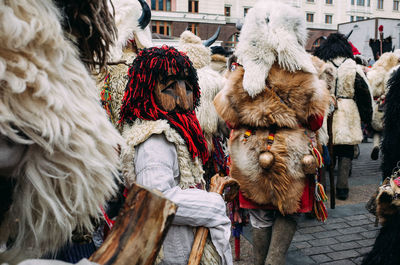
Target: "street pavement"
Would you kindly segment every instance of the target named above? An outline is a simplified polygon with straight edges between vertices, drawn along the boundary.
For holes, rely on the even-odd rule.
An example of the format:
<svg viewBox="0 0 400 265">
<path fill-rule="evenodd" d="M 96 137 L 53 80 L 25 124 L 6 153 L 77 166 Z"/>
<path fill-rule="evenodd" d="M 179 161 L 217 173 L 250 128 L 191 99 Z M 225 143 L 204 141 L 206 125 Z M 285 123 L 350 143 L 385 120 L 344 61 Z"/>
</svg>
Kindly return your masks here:
<svg viewBox="0 0 400 265">
<path fill-rule="evenodd" d="M 374 193 L 379 185 L 380 179 L 380 160 L 374 161 L 370 159 L 370 155 L 372 148 L 372 143 L 362 143 L 360 146 L 360 155 L 358 159 L 353 160 L 353 165 L 352 174 L 349 180 L 350 191 L 348 199 L 344 201 L 336 200 L 336 205 L 335 209 L 328 209 L 328 220 L 324 223 L 309 218 L 305 216 L 301 216 L 298 223 L 298 228 L 288 252 L 286 265 L 306 265 L 310 264 L 339 265 L 361 264 L 363 256 L 370 251 L 380 228 L 375 226 L 375 216 L 371 215 L 365 208 L 365 204 Z M 250 226 L 246 226 L 241 241 L 241 260 L 233 262 L 236 265 L 248 265 L 252 264 L 252 251 Z M 232 239 L 232 252 L 234 257 L 234 247 Z M 325 204 L 329 208 L 329 201 Z M 327 183 L 329 183 L 328 175 L 327 177 Z M 329 185 L 327 189 L 329 192 Z"/>
</svg>

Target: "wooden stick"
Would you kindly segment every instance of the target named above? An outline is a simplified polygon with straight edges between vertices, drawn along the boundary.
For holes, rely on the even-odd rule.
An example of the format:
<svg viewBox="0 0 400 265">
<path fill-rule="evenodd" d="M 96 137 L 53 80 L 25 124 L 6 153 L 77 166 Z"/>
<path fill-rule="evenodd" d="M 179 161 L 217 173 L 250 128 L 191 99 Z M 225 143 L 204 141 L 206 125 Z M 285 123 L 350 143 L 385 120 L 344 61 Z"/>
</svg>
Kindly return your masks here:
<svg viewBox="0 0 400 265">
<path fill-rule="evenodd" d="M 133 184 L 126 199 L 123 209 L 120 212 L 116 222 L 108 237 L 98 250 L 90 257 L 91 261 L 101 264 L 125 265 L 149 265 L 154 264 L 159 251 L 177 210 L 177 206 L 173 203 L 160 195 L 146 189 L 138 185 Z"/>
<path fill-rule="evenodd" d="M 328 117 L 327 121 L 328 123 L 328 134 L 329 138 L 328 145 L 329 154 L 331 159 L 331 162 L 329 166 L 329 170 L 330 190 L 330 205 L 331 209 L 335 209 L 335 190 L 334 171 L 334 164 L 333 162 L 335 158 L 334 156 L 333 147 L 333 136 L 332 129 L 333 117 L 333 113 L 331 113 Z"/>
</svg>

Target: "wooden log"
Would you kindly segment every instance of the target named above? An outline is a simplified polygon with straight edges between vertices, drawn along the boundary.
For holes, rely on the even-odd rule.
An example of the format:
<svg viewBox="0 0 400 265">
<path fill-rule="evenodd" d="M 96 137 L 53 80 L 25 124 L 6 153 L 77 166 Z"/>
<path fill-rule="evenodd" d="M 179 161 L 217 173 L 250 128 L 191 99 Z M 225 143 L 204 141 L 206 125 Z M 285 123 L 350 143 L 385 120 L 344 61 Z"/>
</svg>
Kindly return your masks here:
<svg viewBox="0 0 400 265">
<path fill-rule="evenodd" d="M 154 264 L 159 251 L 177 210 L 177 206 L 167 199 L 134 183 L 129 192 L 124 205 L 119 214 L 113 228 L 105 241 L 101 246 L 90 258 L 91 261 L 101 264 L 128 265 L 149 265 Z"/>
</svg>

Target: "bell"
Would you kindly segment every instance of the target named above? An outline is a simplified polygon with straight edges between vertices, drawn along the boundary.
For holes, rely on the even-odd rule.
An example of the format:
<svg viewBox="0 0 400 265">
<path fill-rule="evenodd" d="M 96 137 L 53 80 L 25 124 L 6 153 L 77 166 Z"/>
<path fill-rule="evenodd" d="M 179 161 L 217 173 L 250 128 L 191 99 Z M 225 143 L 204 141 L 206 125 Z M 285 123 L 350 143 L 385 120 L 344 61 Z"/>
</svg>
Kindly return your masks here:
<svg viewBox="0 0 400 265">
<path fill-rule="evenodd" d="M 270 152 L 262 152 L 259 156 L 259 162 L 261 167 L 265 169 L 267 169 L 271 167 L 274 161 L 274 155 Z"/>
<path fill-rule="evenodd" d="M 317 166 L 316 161 L 313 155 L 309 154 L 306 154 L 302 159 L 303 170 L 305 174 L 315 174 Z"/>
</svg>

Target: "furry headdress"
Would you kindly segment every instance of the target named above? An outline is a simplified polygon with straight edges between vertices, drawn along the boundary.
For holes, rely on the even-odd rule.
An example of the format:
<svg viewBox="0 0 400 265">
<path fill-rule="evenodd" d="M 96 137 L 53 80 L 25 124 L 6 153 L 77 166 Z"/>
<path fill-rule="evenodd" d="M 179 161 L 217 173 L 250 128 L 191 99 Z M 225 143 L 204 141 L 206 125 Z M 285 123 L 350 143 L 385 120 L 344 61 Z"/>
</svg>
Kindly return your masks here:
<svg viewBox="0 0 400 265">
<path fill-rule="evenodd" d="M 345 36 L 345 35 L 338 33 L 333 33 L 328 36 L 328 38 L 314 51 L 314 55 L 321 59 L 325 61 L 331 60 L 338 57 L 350 58 L 354 59 L 352 48 Z"/>
<path fill-rule="evenodd" d="M 179 46 L 179 50 L 187 54 L 187 55 L 193 64 L 194 68 L 199 69 L 211 63 L 211 52 L 209 48 L 203 45 L 201 39 L 190 31 L 185 31 L 180 35 Z"/>
<path fill-rule="evenodd" d="M 140 51 L 129 70 L 129 80 L 125 92 L 120 114 L 120 123 L 132 124 L 136 119 L 151 120 L 157 120 L 162 119 L 167 120 L 171 127 L 177 130 L 186 143 L 189 151 L 192 155 L 192 158 L 200 157 L 204 164 L 208 159 L 208 155 L 207 144 L 194 111 L 188 111 L 184 113 L 172 112 L 163 111 L 156 103 L 154 95 L 154 90 L 157 82 L 166 83 L 169 71 L 171 72 L 179 79 L 187 80 L 193 89 L 193 100 L 195 109 L 199 105 L 200 99 L 200 90 L 196 70 L 187 56 L 182 52 L 177 51 L 175 48 L 163 45 L 161 48 L 154 47 Z"/>
<path fill-rule="evenodd" d="M 309 54 L 308 55 L 304 48 L 307 38 L 307 32 L 304 19 L 301 13 L 296 10 L 292 7 L 276 1 L 270 1 L 260 0 L 251 8 L 246 16 L 239 38 L 239 43 L 235 52 L 239 63 L 242 64 L 245 70 L 245 74 L 243 82 L 245 90 L 253 97 L 262 92 L 265 88 L 265 83 L 270 69 L 275 62 L 282 68 L 290 72 L 293 72 L 301 70 L 305 72 L 316 73 Z"/>
<path fill-rule="evenodd" d="M 138 48 L 148 48 L 153 46 L 150 27 L 147 25 L 143 30 L 139 24 L 139 18 L 141 17 L 143 10 L 138 0 L 111 0 L 115 10 L 115 23 L 118 30 L 118 36 L 115 44 L 112 46 L 110 51 L 111 55 L 111 59 L 114 61 L 120 60 L 122 56 L 123 48 L 127 45 L 129 41 L 134 39 L 136 44 L 137 44 Z"/>
<path fill-rule="evenodd" d="M 0 3 L 0 84 L 0 133 L 15 143 L 26 145 L 26 150 L 21 162 L 10 177 L 14 185 L 12 193 L 12 203 L 0 225 L 0 245 L 8 244 L 6 251 L 0 253 L 0 262 L 12 262 L 27 257 L 39 257 L 46 253 L 53 253 L 70 240 L 73 230 L 85 230 L 89 232 L 93 230 L 92 220 L 99 218 L 100 207 L 115 192 L 119 158 L 115 149 L 123 140 L 108 120 L 104 111 L 101 107 L 95 84 L 85 66 L 79 59 L 79 55 L 74 45 L 65 38 L 60 22 L 60 15 L 56 7 L 50 0 L 13 0 Z"/>
</svg>

